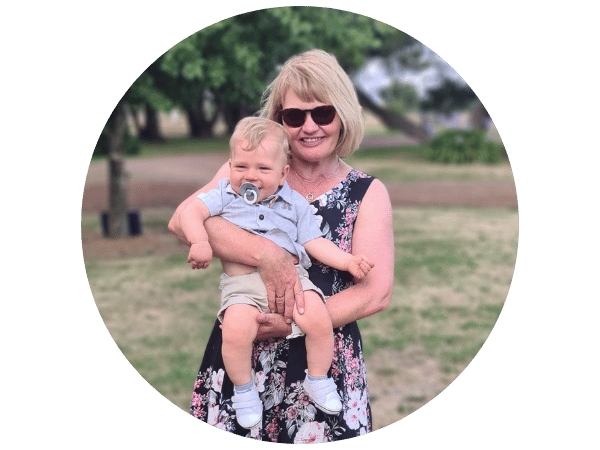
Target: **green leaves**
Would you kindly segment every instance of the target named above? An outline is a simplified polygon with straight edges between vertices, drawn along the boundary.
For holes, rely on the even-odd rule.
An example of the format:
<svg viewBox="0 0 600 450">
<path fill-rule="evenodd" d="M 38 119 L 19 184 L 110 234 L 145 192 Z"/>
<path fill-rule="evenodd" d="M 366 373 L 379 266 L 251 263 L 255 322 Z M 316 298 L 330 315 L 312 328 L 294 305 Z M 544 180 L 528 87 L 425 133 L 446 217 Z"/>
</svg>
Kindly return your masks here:
<svg viewBox="0 0 600 450">
<path fill-rule="evenodd" d="M 364 16 L 329 8 L 305 7 L 282 7 L 254 11 L 229 18 L 196 32 L 178 43 L 158 58 L 133 84 L 125 100 L 137 104 L 149 103 L 157 109 L 165 110 L 176 105 L 192 105 L 202 99 L 208 91 L 215 102 L 233 106 L 243 104 L 250 105 L 253 110 L 259 109 L 261 96 L 265 88 L 275 75 L 279 66 L 294 54 L 316 47 L 334 53 L 343 67 L 350 71 L 355 70 L 364 63 L 366 55 L 382 47 L 382 39 L 402 40 L 405 35 L 392 27 Z"/>
<path fill-rule="evenodd" d="M 481 130 L 448 129 L 440 133 L 432 139 L 429 146 L 425 151 L 425 157 L 429 160 L 437 162 L 460 164 L 475 162 L 494 163 L 499 162 L 503 149 L 503 145 L 487 140 L 485 132 Z"/>
</svg>

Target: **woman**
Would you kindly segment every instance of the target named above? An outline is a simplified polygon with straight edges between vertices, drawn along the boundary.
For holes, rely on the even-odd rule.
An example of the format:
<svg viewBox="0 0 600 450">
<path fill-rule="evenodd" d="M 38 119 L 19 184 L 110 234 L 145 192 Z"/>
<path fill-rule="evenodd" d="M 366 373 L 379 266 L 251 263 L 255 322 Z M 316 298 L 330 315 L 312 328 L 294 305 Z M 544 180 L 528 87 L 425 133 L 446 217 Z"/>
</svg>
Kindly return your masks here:
<svg viewBox="0 0 600 450">
<path fill-rule="evenodd" d="M 361 338 L 356 321 L 385 309 L 389 305 L 393 281 L 393 241 L 391 205 L 387 191 L 381 182 L 351 167 L 341 160 L 357 149 L 362 139 L 364 127 L 361 110 L 352 82 L 333 56 L 320 50 L 312 50 L 291 58 L 265 92 L 262 116 L 283 124 L 290 136 L 291 157 L 288 183 L 311 203 L 322 220 L 321 227 L 324 236 L 346 251 L 366 255 L 375 265 L 366 278 L 357 284 L 348 273 L 337 271 L 316 262 L 309 270 L 310 279 L 328 296 L 327 305 L 334 328 L 336 348 L 331 370 L 344 404 L 343 412 L 336 416 L 323 414 L 311 404 L 302 388 L 306 365 L 304 338 L 285 340 L 291 331 L 291 314 L 295 301 L 300 311 L 303 306 L 302 292 L 291 255 L 266 239 L 249 233 L 218 218 L 210 218 L 205 224 L 214 253 L 219 258 L 257 267 L 268 289 L 271 314 L 260 315 L 259 339 L 254 343 L 253 366 L 265 409 L 262 424 L 249 431 L 236 425 L 231 406 L 232 384 L 224 373 L 220 352 L 221 332 L 216 322 L 197 377 L 190 412 L 198 418 L 230 432 L 267 441 L 291 443 L 322 442 L 351 438 L 371 431 L 372 424 Z M 223 166 L 211 182 L 180 205 L 169 222 L 169 228 L 182 242 L 189 243 L 179 226 L 179 211 L 200 192 L 213 188 L 220 179 L 228 176 L 228 166 Z"/>
</svg>

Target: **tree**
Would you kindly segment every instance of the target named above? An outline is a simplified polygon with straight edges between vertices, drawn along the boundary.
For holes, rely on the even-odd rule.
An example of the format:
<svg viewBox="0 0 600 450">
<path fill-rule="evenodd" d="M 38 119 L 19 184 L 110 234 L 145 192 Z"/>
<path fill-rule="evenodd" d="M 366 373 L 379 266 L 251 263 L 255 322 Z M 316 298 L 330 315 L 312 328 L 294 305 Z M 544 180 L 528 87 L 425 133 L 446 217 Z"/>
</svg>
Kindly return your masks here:
<svg viewBox="0 0 600 450">
<path fill-rule="evenodd" d="M 127 175 L 125 169 L 125 164 L 127 129 L 127 115 L 130 111 L 145 105 L 158 110 L 166 110 L 172 107 L 172 101 L 156 85 L 153 77 L 144 72 L 138 78 L 119 101 L 112 112 L 103 129 L 101 138 L 105 138 L 108 146 L 109 189 L 108 196 L 109 201 L 108 222 L 108 237 L 114 238 L 123 237 L 128 234 L 128 222 Z"/>
<path fill-rule="evenodd" d="M 439 112 L 443 114 L 448 114 L 454 111 L 469 109 L 477 98 L 475 94 L 472 90 L 466 83 L 453 80 L 445 77 L 440 84 L 434 88 L 428 89 L 426 93 L 426 97 L 422 104 L 423 111 L 432 111 Z"/>
<path fill-rule="evenodd" d="M 109 141 L 110 190 L 109 219 L 109 236 L 116 237 L 125 235 L 127 218 L 126 179 L 124 168 L 124 153 L 125 113 L 144 110 L 148 113 L 145 128 L 139 130 L 143 138 L 161 139 L 153 113 L 178 106 L 186 111 L 192 134 L 199 137 L 211 135 L 214 122 L 219 114 L 224 118 L 230 132 L 241 117 L 252 114 L 258 110 L 264 89 L 275 76 L 280 65 L 294 54 L 313 48 L 320 48 L 335 54 L 342 67 L 352 76 L 364 63 L 368 56 L 392 53 L 394 57 L 407 56 L 398 50 L 413 44 L 414 40 L 395 28 L 361 15 L 328 8 L 306 7 L 282 7 L 255 11 L 229 18 L 197 32 L 182 40 L 154 61 L 135 81 L 115 108 L 104 129 Z M 364 92 L 357 91 L 363 105 L 382 117 L 389 126 L 400 129 L 420 139 L 424 138 L 420 128 L 402 116 L 372 103 Z"/>
</svg>

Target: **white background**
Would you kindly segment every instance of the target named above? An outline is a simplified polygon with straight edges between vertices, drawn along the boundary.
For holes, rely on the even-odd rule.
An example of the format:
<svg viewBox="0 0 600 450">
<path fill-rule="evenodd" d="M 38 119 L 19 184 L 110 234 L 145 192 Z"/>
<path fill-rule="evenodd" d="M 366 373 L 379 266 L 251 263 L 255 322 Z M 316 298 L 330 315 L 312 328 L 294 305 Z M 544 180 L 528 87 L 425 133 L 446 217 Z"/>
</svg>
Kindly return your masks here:
<svg viewBox="0 0 600 450">
<path fill-rule="evenodd" d="M 598 218 L 598 91 L 595 64 L 598 34 L 591 2 L 574 0 L 561 7 L 549 2 L 397 1 L 302 3 L 306 5 L 344 9 L 383 21 L 415 37 L 444 58 L 474 90 L 490 112 L 510 155 L 519 200 L 520 236 L 516 270 L 504 310 L 482 350 L 464 372 L 434 400 L 401 421 L 369 435 L 329 446 L 356 448 L 392 443 L 395 448 L 425 449 L 434 448 L 597 448 L 598 360 Z M 288 2 L 252 1 L 236 7 L 226 2 L 172 2 L 110 1 L 101 2 L 39 1 L 4 4 L 1 22 L 2 123 L 3 275 L 0 324 L 2 356 L 0 404 L 3 448 L 195 448 L 241 443 L 240 438 L 216 430 L 187 415 L 151 388 L 124 358 L 104 326 L 87 283 L 80 241 L 81 199 L 92 150 L 112 108 L 135 79 L 151 62 L 187 35 L 223 19 L 255 9 L 292 5 Z M 266 444 L 243 441 L 250 448 Z"/>
</svg>

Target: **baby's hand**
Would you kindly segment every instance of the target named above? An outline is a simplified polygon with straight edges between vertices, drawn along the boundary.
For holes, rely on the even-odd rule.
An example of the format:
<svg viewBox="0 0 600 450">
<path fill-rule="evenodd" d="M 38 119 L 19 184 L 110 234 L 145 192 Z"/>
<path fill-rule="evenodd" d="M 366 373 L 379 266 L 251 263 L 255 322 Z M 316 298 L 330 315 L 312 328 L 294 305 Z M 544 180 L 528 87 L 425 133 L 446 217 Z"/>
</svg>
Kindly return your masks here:
<svg viewBox="0 0 600 450">
<path fill-rule="evenodd" d="M 353 255 L 348 264 L 348 270 L 355 278 L 359 280 L 365 277 L 369 272 L 374 265 L 373 263 L 369 262 L 365 255 Z"/>
<path fill-rule="evenodd" d="M 207 241 L 202 242 L 193 244 L 190 247 L 190 251 L 187 260 L 188 263 L 191 263 L 191 269 L 205 269 L 209 266 L 212 259 L 212 249 Z"/>
</svg>

